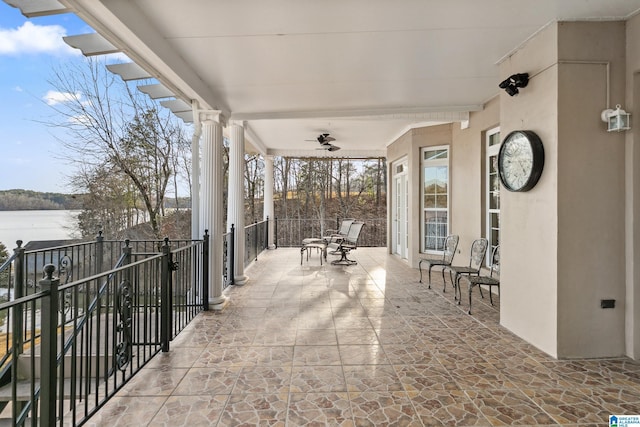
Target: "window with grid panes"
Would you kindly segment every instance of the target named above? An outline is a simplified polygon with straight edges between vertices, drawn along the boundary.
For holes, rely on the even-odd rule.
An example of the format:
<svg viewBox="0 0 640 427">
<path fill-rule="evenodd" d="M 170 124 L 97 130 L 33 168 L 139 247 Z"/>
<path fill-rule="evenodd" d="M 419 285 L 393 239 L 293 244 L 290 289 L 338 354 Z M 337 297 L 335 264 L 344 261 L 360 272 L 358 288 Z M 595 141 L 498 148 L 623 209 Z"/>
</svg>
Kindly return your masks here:
<svg viewBox="0 0 640 427">
<path fill-rule="evenodd" d="M 444 241 L 448 233 L 449 189 L 449 150 L 448 146 L 423 148 L 422 153 L 422 181 L 421 185 L 422 203 L 422 241 L 421 248 L 422 252 L 443 251 Z"/>
</svg>

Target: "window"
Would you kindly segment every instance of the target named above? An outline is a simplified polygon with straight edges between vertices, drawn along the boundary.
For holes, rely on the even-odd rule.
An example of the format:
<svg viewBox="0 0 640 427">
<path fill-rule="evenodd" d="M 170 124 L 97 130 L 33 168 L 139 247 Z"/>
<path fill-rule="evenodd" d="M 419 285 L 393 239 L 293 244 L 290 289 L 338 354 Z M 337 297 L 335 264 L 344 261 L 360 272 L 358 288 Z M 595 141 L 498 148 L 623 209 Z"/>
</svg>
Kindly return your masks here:
<svg viewBox="0 0 640 427">
<path fill-rule="evenodd" d="M 422 252 L 435 251 L 443 251 L 444 241 L 448 233 L 448 224 L 449 196 L 448 192 L 449 174 L 449 147 L 430 147 L 422 149 L 422 165 L 423 177 L 421 190 L 422 194 Z"/>
<path fill-rule="evenodd" d="M 488 131 L 486 137 L 486 156 L 487 160 L 486 173 L 486 236 L 489 242 L 489 249 L 487 253 L 491 254 L 500 241 L 500 184 L 498 170 L 498 154 L 500 146 L 500 133 L 499 128 L 495 128 Z M 487 256 L 487 263 L 490 264 L 490 256 Z"/>
</svg>

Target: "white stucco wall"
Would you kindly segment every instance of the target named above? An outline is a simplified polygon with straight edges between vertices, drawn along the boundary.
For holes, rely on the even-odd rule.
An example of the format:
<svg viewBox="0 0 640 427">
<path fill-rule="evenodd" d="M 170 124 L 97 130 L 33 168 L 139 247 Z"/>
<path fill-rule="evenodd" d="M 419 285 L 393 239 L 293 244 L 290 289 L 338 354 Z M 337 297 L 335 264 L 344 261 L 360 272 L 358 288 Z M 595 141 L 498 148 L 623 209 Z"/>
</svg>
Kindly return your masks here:
<svg viewBox="0 0 640 427">
<path fill-rule="evenodd" d="M 624 102 L 624 22 L 574 22 L 558 24 L 558 137 L 558 357 L 598 357 L 624 355 L 624 316 L 625 304 L 624 243 L 625 239 L 624 220 L 624 133 L 607 133 L 605 123 L 600 120 L 600 114 L 607 106 L 606 99 L 607 81 L 605 61 L 610 63 L 610 78 L 611 107 Z M 615 309 L 601 309 L 600 299 L 616 299 Z"/>
<path fill-rule="evenodd" d="M 500 95 L 487 103 L 482 111 L 471 113 L 469 129 L 461 129 L 458 123 L 411 130 L 388 147 L 388 163 L 407 155 L 410 169 L 410 225 L 409 262 L 415 268 L 419 259 L 420 211 L 420 147 L 451 144 L 450 212 L 452 232 L 461 235 L 460 248 L 464 257 L 473 239 L 484 235 L 484 154 L 485 132 L 499 124 L 502 139 L 512 130 L 533 130 L 541 137 L 545 150 L 545 167 L 538 185 L 527 193 L 501 192 L 501 324 L 542 350 L 558 358 L 619 356 L 625 353 L 633 357 L 640 356 L 640 293 L 637 289 L 640 283 L 640 227 L 635 227 L 635 220 L 640 214 L 640 177 L 635 165 L 640 164 L 640 150 L 634 150 L 633 135 L 640 135 L 640 127 L 629 133 L 608 133 L 599 115 L 606 106 L 606 63 L 610 63 L 611 83 L 609 87 L 612 107 L 619 103 L 633 113 L 630 98 L 640 99 L 640 91 L 635 84 L 640 77 L 640 16 L 628 22 L 577 22 L 551 24 L 500 64 L 501 80 L 515 73 L 529 72 L 531 79 L 529 85 L 513 98 L 500 90 Z M 600 299 L 616 299 L 616 309 L 600 309 Z"/>
<path fill-rule="evenodd" d="M 387 147 L 387 159 L 388 165 L 407 155 L 408 163 L 409 196 L 408 205 L 410 216 L 408 234 L 408 262 L 411 267 L 417 268 L 420 257 L 420 238 L 421 198 L 420 189 L 421 171 L 420 167 L 421 161 L 420 148 L 430 146 L 451 145 L 451 129 L 453 123 L 433 126 L 411 129 Z M 392 176 L 390 173 L 387 187 L 388 195 L 392 194 Z M 391 247 L 391 237 L 388 233 L 388 247 Z M 391 196 L 387 200 L 393 200 Z"/>
<path fill-rule="evenodd" d="M 501 295 L 501 321 L 503 325 L 548 353 L 559 358 L 616 356 L 624 354 L 624 241 L 624 149 L 623 136 L 606 132 L 599 113 L 606 107 L 606 66 L 601 62 L 611 62 L 612 81 L 620 81 L 624 68 L 624 24 L 617 22 L 571 22 L 551 25 L 531 40 L 501 65 L 501 76 L 527 71 L 532 76 L 529 84 L 516 98 L 503 94 L 501 100 L 501 128 L 504 135 L 512 130 L 527 129 L 537 132 L 545 146 L 545 169 L 537 186 L 528 193 L 505 193 L 502 198 L 501 223 L 502 248 Z M 616 299 L 616 308 L 604 310 L 600 308 L 600 299 Z M 610 85 L 612 100 L 623 96 L 621 84 Z"/>
<path fill-rule="evenodd" d="M 485 221 L 485 177 L 486 173 L 485 156 L 486 132 L 498 126 L 500 117 L 499 109 L 500 105 L 498 95 L 484 105 L 483 111 L 470 113 L 469 128 L 461 129 L 458 123 L 452 127 L 452 163 L 451 186 L 456 190 L 451 197 L 452 210 L 451 215 L 451 222 L 452 230 L 460 236 L 459 253 L 455 264 L 463 264 L 468 261 L 470 248 L 473 240 L 486 236 Z"/>
<path fill-rule="evenodd" d="M 558 270 L 557 257 L 558 230 L 557 213 L 557 169 L 557 70 L 555 65 L 557 56 L 556 44 L 557 26 L 550 25 L 500 65 L 501 80 L 515 73 L 528 72 L 532 77 L 527 87 L 521 90 L 519 95 L 511 97 L 504 92 L 500 94 L 501 113 L 500 117 L 501 131 L 503 137 L 513 130 L 531 130 L 537 133 L 543 142 L 545 153 L 545 163 L 542 175 L 536 187 L 524 193 L 501 192 L 501 324 L 549 354 L 557 356 L 557 274 Z"/>
<path fill-rule="evenodd" d="M 640 14 L 626 22 L 626 98 L 625 110 L 632 113 L 632 131 L 626 133 L 625 150 L 625 233 L 626 237 L 625 256 L 626 291 L 625 306 L 625 326 L 626 354 L 635 359 L 640 359 L 640 210 L 640 146 L 640 126 L 637 126 L 639 114 L 635 106 L 640 105 Z"/>
</svg>

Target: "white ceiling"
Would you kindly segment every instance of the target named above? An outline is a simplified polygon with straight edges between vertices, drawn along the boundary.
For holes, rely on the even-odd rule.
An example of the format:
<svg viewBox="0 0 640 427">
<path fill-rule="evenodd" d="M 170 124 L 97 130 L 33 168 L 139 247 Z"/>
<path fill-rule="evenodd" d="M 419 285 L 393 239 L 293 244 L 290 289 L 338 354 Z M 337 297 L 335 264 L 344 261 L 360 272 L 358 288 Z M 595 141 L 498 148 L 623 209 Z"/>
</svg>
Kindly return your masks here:
<svg viewBox="0 0 640 427">
<path fill-rule="evenodd" d="M 109 41 L 184 101 L 197 100 L 203 109 L 221 109 L 228 120 L 245 120 L 249 138 L 258 149 L 279 155 L 318 155 L 317 143 L 305 141 L 323 132 L 331 133 L 342 150 L 332 155 L 370 156 L 384 154 L 384 147 L 412 126 L 462 120 L 499 93 L 498 63 L 548 23 L 560 20 L 594 20 L 627 19 L 640 10 L 640 0 L 306 0 L 26 0 L 3 0 L 23 8 L 58 9 L 63 5 L 75 12 Z"/>
</svg>

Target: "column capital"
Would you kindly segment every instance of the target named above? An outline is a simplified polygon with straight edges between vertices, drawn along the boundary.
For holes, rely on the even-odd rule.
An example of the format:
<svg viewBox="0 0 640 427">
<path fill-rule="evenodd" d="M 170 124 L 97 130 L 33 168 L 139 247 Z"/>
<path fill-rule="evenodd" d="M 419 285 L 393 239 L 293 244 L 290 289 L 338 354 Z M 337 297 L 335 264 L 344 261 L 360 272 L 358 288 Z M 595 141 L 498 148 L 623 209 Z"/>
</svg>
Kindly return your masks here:
<svg viewBox="0 0 640 427">
<path fill-rule="evenodd" d="M 273 162 L 274 158 L 274 155 L 269 154 L 265 154 L 264 156 L 263 154 L 263 158 L 264 160 Z"/>
<path fill-rule="evenodd" d="M 197 110 L 197 121 L 202 123 L 206 122 L 210 122 L 212 121 L 220 124 L 224 126 L 225 122 L 225 118 L 220 110 Z"/>
<path fill-rule="evenodd" d="M 238 126 L 244 128 L 246 127 L 246 121 L 242 120 L 229 120 L 228 123 L 229 126 Z"/>
</svg>

